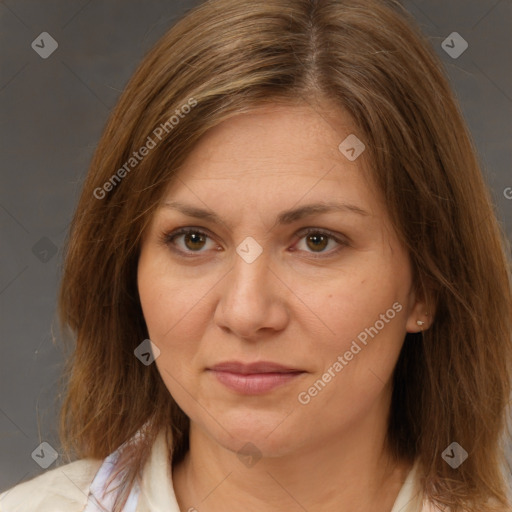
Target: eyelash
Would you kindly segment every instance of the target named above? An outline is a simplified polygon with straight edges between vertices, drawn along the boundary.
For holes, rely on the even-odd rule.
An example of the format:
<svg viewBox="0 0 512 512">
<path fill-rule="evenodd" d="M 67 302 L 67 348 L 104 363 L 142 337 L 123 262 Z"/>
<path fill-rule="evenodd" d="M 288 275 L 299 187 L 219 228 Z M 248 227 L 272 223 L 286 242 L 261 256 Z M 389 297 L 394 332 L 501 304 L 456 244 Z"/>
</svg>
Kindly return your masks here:
<svg viewBox="0 0 512 512">
<path fill-rule="evenodd" d="M 196 228 L 181 228 L 171 233 L 163 232 L 161 236 L 161 242 L 166 246 L 174 246 L 170 249 L 185 257 L 197 257 L 194 252 L 198 254 L 204 251 L 184 251 L 175 247 L 174 245 L 174 240 L 181 235 L 193 234 L 197 234 L 211 239 L 208 233 Z M 311 257 L 316 259 L 329 257 L 337 253 L 345 247 L 349 246 L 348 242 L 339 238 L 337 235 L 327 230 L 315 228 L 305 228 L 308 230 L 298 233 L 299 238 L 298 241 L 312 234 L 321 235 L 327 237 L 340 245 L 341 246 L 326 253 L 319 253 L 315 254 L 314 252 L 309 253 Z"/>
</svg>

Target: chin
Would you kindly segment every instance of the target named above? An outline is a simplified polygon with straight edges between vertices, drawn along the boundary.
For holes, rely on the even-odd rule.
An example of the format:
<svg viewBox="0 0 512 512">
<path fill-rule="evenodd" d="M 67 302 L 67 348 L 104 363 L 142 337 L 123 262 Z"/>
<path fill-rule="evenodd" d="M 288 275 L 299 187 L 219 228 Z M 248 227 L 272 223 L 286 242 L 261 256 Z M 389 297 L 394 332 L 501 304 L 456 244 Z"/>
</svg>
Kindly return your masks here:
<svg viewBox="0 0 512 512">
<path fill-rule="evenodd" d="M 293 439 L 286 435 L 282 436 L 277 434 L 268 436 L 259 432 L 253 431 L 240 432 L 240 435 L 233 438 L 226 434 L 215 440 L 224 448 L 233 452 L 243 462 L 246 455 L 251 455 L 257 458 L 277 458 L 294 452 L 296 448 Z"/>
<path fill-rule="evenodd" d="M 261 457 L 277 457 L 294 451 L 296 441 L 285 420 L 287 413 L 282 412 L 266 413 L 259 411 L 239 411 L 218 416 L 218 420 L 222 427 L 214 421 L 209 421 L 207 426 L 203 425 L 202 429 L 206 429 L 206 434 L 222 446 L 238 455 L 241 450 L 255 451 Z"/>
</svg>

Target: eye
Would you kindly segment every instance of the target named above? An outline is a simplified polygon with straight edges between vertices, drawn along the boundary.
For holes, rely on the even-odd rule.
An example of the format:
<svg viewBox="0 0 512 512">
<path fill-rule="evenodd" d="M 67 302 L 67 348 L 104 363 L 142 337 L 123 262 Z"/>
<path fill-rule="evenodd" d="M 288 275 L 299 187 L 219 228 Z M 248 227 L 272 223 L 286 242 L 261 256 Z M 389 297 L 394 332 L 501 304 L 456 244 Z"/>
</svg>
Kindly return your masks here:
<svg viewBox="0 0 512 512">
<path fill-rule="evenodd" d="M 204 252 L 209 249 L 223 250 L 215 245 L 210 236 L 200 229 L 191 227 L 183 228 L 171 233 L 162 232 L 161 239 L 162 243 L 181 255 L 194 257 L 194 253 Z M 299 242 L 293 246 L 292 252 L 298 249 L 313 254 L 313 257 L 326 257 L 338 252 L 344 247 L 350 244 L 346 241 L 341 239 L 341 237 L 325 230 L 311 228 L 307 228 L 307 231 L 298 233 L 299 238 Z M 329 251 L 324 251 L 332 241 L 332 245 L 339 247 Z M 300 247 L 303 239 L 306 249 Z M 208 246 L 208 242 L 213 245 Z"/>
<path fill-rule="evenodd" d="M 308 228 L 307 232 L 302 232 L 297 235 L 300 236 L 299 243 L 295 245 L 293 250 L 299 249 L 302 250 L 301 245 L 306 248 L 306 252 L 310 252 L 307 249 L 311 249 L 311 253 L 323 254 L 320 256 L 312 256 L 315 257 L 324 257 L 324 253 L 327 253 L 326 256 L 336 253 L 344 247 L 349 245 L 347 241 L 343 240 L 338 236 L 328 231 L 312 228 Z M 338 245 L 338 248 L 328 251 L 324 251 L 329 245 L 332 241 L 334 246 Z M 303 244 L 300 243 L 304 240 Z"/>
<path fill-rule="evenodd" d="M 177 247 L 172 249 L 182 253 L 205 252 L 201 250 L 206 247 L 208 249 L 207 239 L 213 244 L 208 234 L 196 228 L 182 228 L 177 231 L 172 233 L 163 233 L 162 240 L 165 245 L 171 245 Z M 177 239 L 181 239 L 177 244 Z"/>
</svg>

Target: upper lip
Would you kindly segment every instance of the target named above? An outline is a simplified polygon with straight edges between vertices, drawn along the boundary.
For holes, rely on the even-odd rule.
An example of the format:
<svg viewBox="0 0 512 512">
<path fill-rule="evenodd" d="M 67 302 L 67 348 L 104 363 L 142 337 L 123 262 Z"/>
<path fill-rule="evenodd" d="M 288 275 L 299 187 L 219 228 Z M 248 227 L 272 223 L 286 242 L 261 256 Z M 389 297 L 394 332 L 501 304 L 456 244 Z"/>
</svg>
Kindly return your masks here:
<svg viewBox="0 0 512 512">
<path fill-rule="evenodd" d="M 227 361 L 215 365 L 209 368 L 211 370 L 228 372 L 242 374 L 251 374 L 274 373 L 284 373 L 299 372 L 303 371 L 296 368 L 288 367 L 277 363 L 266 361 L 262 361 L 250 363 L 244 363 L 236 361 Z"/>
</svg>

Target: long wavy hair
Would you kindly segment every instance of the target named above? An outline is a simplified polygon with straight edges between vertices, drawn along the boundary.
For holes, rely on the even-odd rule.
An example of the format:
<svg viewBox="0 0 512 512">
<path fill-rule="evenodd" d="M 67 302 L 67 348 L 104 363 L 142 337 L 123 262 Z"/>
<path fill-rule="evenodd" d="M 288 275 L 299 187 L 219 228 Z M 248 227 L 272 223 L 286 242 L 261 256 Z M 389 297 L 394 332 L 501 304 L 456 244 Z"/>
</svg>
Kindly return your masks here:
<svg viewBox="0 0 512 512">
<path fill-rule="evenodd" d="M 60 420 L 62 447 L 69 458 L 103 458 L 123 446 L 116 470 L 122 478 L 113 512 L 121 511 L 133 483 L 139 478 L 157 434 L 164 428 L 169 445 L 169 462 L 175 464 L 187 453 L 189 420 L 166 389 L 155 364 L 145 366 L 134 355 L 134 350 L 148 335 L 137 291 L 136 275 L 141 239 L 163 194 L 202 134 L 224 120 L 263 105 L 328 105 L 350 114 L 364 142 L 372 178 L 381 193 L 398 236 L 408 250 L 414 271 L 414 285 L 426 298 L 435 320 L 424 334 L 407 334 L 393 377 L 393 393 L 387 438 L 396 459 L 418 460 L 424 496 L 444 510 L 479 512 L 511 511 L 505 476 L 504 446 L 511 389 L 512 343 L 512 307 L 509 246 L 497 217 L 473 143 L 439 57 L 412 18 L 396 0 L 210 0 L 193 9 L 166 33 L 139 65 L 110 116 L 91 163 L 68 236 L 59 301 L 59 313 L 68 363 L 63 378 L 65 391 Z M 470 454 L 456 470 L 449 466 L 440 455 L 455 440 Z M 129 159 L 143 146 L 150 146 L 148 136 L 157 144 L 135 163 Z M 138 442 L 126 443 L 138 432 Z"/>
</svg>

